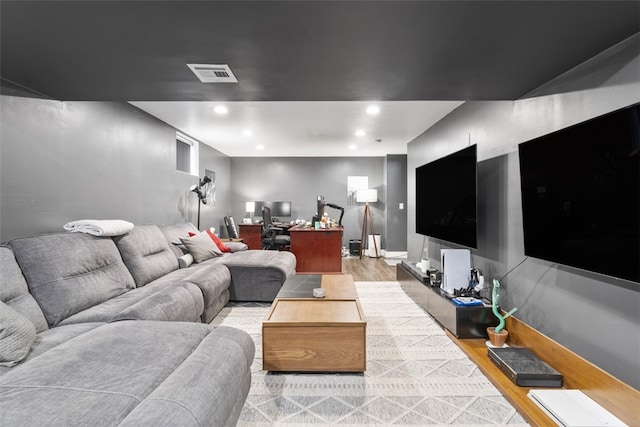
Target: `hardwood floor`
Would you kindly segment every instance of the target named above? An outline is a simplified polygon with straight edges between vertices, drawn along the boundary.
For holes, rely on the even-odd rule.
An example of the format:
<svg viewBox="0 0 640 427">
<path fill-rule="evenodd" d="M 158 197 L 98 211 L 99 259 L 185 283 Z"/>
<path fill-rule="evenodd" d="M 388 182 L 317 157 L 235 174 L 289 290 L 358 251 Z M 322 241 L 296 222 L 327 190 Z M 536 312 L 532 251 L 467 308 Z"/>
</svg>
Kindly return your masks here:
<svg viewBox="0 0 640 427">
<path fill-rule="evenodd" d="M 342 272 L 353 276 L 354 281 L 396 281 L 396 266 L 389 266 L 382 257 L 378 259 L 363 256 L 361 259 L 358 257 L 348 257 L 342 258 Z"/>
</svg>

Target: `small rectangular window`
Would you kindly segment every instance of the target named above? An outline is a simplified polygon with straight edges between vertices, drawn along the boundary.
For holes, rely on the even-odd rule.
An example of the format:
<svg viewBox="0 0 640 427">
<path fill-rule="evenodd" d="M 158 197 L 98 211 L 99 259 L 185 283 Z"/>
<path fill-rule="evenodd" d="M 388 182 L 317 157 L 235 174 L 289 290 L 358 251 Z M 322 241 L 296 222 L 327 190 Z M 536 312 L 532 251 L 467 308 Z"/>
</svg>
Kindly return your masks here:
<svg viewBox="0 0 640 427">
<path fill-rule="evenodd" d="M 190 163 L 190 159 L 191 145 L 177 139 L 176 142 L 176 169 L 183 172 L 190 173 L 191 167 Z"/>
<path fill-rule="evenodd" d="M 191 174 L 197 176 L 199 167 L 198 164 L 198 142 L 190 138 L 183 134 L 178 132 L 176 135 L 176 170 Z"/>
</svg>

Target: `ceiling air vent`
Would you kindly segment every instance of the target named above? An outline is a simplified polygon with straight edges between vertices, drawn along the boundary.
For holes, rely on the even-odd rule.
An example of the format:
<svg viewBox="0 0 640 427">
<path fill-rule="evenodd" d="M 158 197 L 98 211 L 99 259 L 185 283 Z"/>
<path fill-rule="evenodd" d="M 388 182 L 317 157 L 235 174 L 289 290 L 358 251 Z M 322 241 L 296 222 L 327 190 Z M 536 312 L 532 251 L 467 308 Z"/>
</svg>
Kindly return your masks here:
<svg viewBox="0 0 640 427">
<path fill-rule="evenodd" d="M 228 65 L 224 64 L 187 64 L 187 65 L 203 83 L 237 83 L 238 81 Z"/>
</svg>

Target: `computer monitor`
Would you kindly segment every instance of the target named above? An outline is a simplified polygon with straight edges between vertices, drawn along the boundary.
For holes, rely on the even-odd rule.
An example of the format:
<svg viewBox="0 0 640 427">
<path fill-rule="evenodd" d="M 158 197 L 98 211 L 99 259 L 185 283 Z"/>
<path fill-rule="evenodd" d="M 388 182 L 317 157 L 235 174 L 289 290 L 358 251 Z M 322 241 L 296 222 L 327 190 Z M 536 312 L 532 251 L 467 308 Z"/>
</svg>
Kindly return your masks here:
<svg viewBox="0 0 640 427">
<path fill-rule="evenodd" d="M 325 197 L 323 196 L 317 196 L 317 211 L 316 215 L 318 218 L 322 218 L 325 212 L 326 203 L 325 201 Z"/>
<path fill-rule="evenodd" d="M 291 207 L 292 205 L 290 201 L 255 201 L 255 206 L 254 215 L 258 216 L 262 215 L 262 207 L 265 206 L 270 208 L 272 217 L 291 217 Z"/>
</svg>

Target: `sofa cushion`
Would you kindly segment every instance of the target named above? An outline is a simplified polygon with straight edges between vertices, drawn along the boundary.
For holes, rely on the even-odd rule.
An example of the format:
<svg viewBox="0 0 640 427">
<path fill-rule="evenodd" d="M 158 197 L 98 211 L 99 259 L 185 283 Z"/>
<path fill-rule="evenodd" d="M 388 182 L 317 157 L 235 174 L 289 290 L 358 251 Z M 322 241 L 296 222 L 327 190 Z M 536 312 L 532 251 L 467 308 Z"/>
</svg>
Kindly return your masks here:
<svg viewBox="0 0 640 427">
<path fill-rule="evenodd" d="M 202 318 L 203 322 L 207 323 L 212 320 L 215 315 L 218 311 L 213 312 L 209 309 L 212 308 L 223 293 L 228 292 L 231 281 L 231 277 L 229 269 L 221 263 L 207 263 L 207 264 L 186 270 L 191 270 L 191 274 L 183 279 L 180 283 L 190 283 L 196 285 L 200 290 L 204 298 L 204 303 L 205 311 Z"/>
<path fill-rule="evenodd" d="M 250 368 L 253 361 L 254 345 L 249 336 L 236 329 L 220 326 L 207 336 L 193 353 L 179 368 L 139 405 L 138 405 L 118 427 L 160 426 L 203 426 L 207 425 L 226 426 L 235 426 L 239 417 L 250 388 L 251 378 Z M 204 394 L 204 389 L 210 393 Z"/>
<path fill-rule="evenodd" d="M 255 350 L 252 339 L 244 332 L 222 327 L 214 329 L 208 325 L 180 322 L 121 321 L 103 325 L 61 344 L 0 377 L 0 409 L 3 425 L 37 426 L 48 425 L 118 425 L 126 420 L 125 425 L 146 426 L 169 425 L 193 426 L 212 425 L 235 425 L 241 404 L 246 398 L 250 384 L 250 368 Z"/>
<path fill-rule="evenodd" d="M 153 225 L 137 226 L 130 232 L 124 235 L 113 238 L 122 256 L 124 262 L 135 280 L 136 286 L 140 287 L 174 270 L 178 269 L 178 262 L 175 256 L 172 252 L 163 234 L 157 226 Z"/>
<path fill-rule="evenodd" d="M 42 310 L 50 326 L 54 326 L 67 317 L 126 292 L 136 286 L 133 279 L 123 262 L 119 252 L 111 238 L 105 237 L 96 237 L 81 233 L 61 233 L 11 240 L 9 244 L 24 275 L 30 291 Z"/>
<path fill-rule="evenodd" d="M 200 322 L 200 318 L 204 310 L 204 302 L 202 293 L 196 285 L 189 283 L 183 283 L 165 288 L 129 307 L 116 315 L 113 320 L 146 320 L 167 321 Z"/>
<path fill-rule="evenodd" d="M 108 322 L 112 321 L 121 313 L 136 304 L 150 297 L 168 287 L 173 286 L 192 273 L 188 268 L 181 270 L 176 270 L 142 287 L 137 288 L 84 310 L 73 315 L 62 321 L 59 325 L 65 325 L 88 322 Z"/>
<path fill-rule="evenodd" d="M 282 251 L 249 250 L 225 255 L 217 262 L 224 265 L 229 269 L 231 276 L 230 297 L 231 301 L 261 301 L 268 302 L 273 301 L 287 277 L 295 273 L 296 259 L 292 252 Z"/>
<path fill-rule="evenodd" d="M 18 312 L 29 319 L 34 324 L 37 333 L 48 329 L 47 322 L 42 311 L 29 291 L 26 281 L 11 249 L 5 246 L 0 246 L 0 301 L 4 302 Z"/>
<path fill-rule="evenodd" d="M 0 366 L 4 366 L 11 367 L 17 364 L 27 356 L 36 337 L 36 333 L 35 326 L 25 317 L 6 304 L 0 301 Z"/>
<path fill-rule="evenodd" d="M 188 222 L 184 223 L 180 223 L 168 225 L 160 225 L 159 227 L 168 243 L 170 248 L 177 258 L 188 253 L 188 250 L 180 240 L 181 237 L 185 238 L 189 236 L 189 233 L 198 233 L 198 229 L 192 224 Z"/>
<path fill-rule="evenodd" d="M 78 324 L 65 326 L 58 326 L 47 330 L 37 334 L 35 341 L 31 346 L 31 350 L 23 361 L 15 367 L 8 367 L 0 366 L 0 376 L 17 368 L 23 364 L 53 348 L 71 339 L 75 338 L 92 329 L 105 324 L 106 323 L 82 323 Z"/>
<path fill-rule="evenodd" d="M 180 238 L 181 242 L 185 245 L 193 257 L 195 262 L 199 263 L 218 256 L 222 255 L 222 253 L 215 243 L 211 239 L 206 231 L 197 234 L 191 237 L 184 238 Z"/>
</svg>

